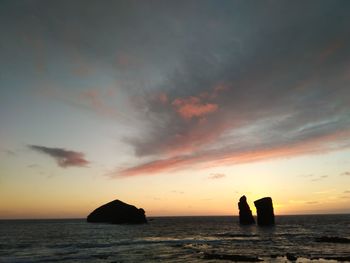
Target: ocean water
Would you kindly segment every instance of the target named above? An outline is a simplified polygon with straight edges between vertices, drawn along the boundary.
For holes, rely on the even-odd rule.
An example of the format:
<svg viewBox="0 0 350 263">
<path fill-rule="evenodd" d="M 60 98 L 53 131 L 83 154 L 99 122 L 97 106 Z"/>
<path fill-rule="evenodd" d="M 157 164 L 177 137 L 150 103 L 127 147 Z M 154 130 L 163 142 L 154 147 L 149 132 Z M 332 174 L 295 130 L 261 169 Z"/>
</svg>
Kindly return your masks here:
<svg viewBox="0 0 350 263">
<path fill-rule="evenodd" d="M 315 242 L 320 236 L 333 236 L 350 238 L 350 215 L 311 215 L 309 216 L 277 216 L 275 227 L 239 226 L 237 217 L 168 217 L 150 218 L 149 224 L 141 225 L 118 225 L 86 223 L 84 219 L 64 220 L 0 220 L 0 262 L 232 262 L 226 257 L 234 255 L 242 256 L 256 257 L 267 262 L 288 262 L 286 255 L 288 253 L 298 257 L 297 262 L 336 262 L 350 256 L 350 244 L 326 243 Z M 217 255 L 211 260 L 210 255 Z"/>
</svg>

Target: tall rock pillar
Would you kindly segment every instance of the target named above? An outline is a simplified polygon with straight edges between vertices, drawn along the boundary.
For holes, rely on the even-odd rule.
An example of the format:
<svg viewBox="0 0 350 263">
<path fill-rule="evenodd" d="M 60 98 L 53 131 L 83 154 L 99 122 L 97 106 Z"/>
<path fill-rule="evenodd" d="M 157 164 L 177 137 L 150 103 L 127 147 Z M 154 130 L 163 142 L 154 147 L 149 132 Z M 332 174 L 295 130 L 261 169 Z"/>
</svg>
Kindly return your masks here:
<svg viewBox="0 0 350 263">
<path fill-rule="evenodd" d="M 267 197 L 254 201 L 257 211 L 257 222 L 259 226 L 271 226 L 275 224 L 275 220 L 274 215 L 272 200 L 270 197 Z"/>
<path fill-rule="evenodd" d="M 239 218 L 240 224 L 244 225 L 248 225 L 255 224 L 255 221 L 252 215 L 252 213 L 248 204 L 246 200 L 246 196 L 243 195 L 240 199 L 238 204 L 239 210 Z"/>
</svg>

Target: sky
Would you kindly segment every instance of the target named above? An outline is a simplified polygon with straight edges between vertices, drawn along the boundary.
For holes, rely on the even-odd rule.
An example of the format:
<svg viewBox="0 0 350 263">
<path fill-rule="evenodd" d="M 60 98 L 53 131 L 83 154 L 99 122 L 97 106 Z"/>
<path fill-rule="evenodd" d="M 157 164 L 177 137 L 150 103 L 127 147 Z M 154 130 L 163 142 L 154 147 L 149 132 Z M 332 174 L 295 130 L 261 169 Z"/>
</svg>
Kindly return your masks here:
<svg viewBox="0 0 350 263">
<path fill-rule="evenodd" d="M 0 3 L 0 198 L 0 218 L 83 218 L 98 206 L 116 199 L 144 208 L 147 216 L 217 215 L 237 215 L 239 197 L 245 194 L 255 215 L 254 200 L 267 196 L 272 197 L 276 214 L 350 213 L 350 28 L 350 1 L 269 1 L 198 1 L 83 1 L 5 0 Z"/>
</svg>

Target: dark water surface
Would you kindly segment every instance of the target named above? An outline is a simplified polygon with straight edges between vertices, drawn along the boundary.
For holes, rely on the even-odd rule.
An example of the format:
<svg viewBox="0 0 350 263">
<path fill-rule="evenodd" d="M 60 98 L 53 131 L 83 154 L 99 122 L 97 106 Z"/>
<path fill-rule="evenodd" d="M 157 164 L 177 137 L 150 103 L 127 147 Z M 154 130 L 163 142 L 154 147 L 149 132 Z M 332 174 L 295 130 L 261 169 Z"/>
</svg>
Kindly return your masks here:
<svg viewBox="0 0 350 263">
<path fill-rule="evenodd" d="M 313 259 L 320 262 L 337 262 L 329 258 L 343 258 L 350 257 L 350 244 L 324 243 L 316 242 L 317 238 L 323 236 L 333 236 L 350 238 L 350 215 L 314 215 L 310 216 L 284 216 L 276 217 L 276 227 L 264 228 L 254 226 L 244 227 L 238 226 L 238 217 L 169 217 L 155 218 L 145 225 L 124 225 L 90 224 L 81 219 L 71 220 L 0 220 L 0 262 L 230 262 L 222 259 L 210 260 L 206 258 L 207 254 L 252 256 L 260 258 L 267 262 L 287 262 L 286 255 L 290 253 L 298 257 L 297 262 L 309 262 Z"/>
</svg>

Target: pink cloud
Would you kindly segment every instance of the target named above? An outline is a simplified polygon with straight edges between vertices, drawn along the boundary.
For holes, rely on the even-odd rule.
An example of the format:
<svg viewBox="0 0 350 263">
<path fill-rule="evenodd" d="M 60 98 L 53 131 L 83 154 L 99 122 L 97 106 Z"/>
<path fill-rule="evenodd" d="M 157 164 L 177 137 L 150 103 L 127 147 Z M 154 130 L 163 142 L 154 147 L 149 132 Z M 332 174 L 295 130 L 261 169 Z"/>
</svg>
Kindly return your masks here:
<svg viewBox="0 0 350 263">
<path fill-rule="evenodd" d="M 203 103 L 200 98 L 196 97 L 189 97 L 187 98 L 181 98 L 175 99 L 172 103 L 177 113 L 183 118 L 187 120 L 189 120 L 195 117 L 201 117 L 217 111 L 218 109 L 218 105 L 213 103 Z"/>
<path fill-rule="evenodd" d="M 158 173 L 164 171 L 174 170 L 177 168 L 192 164 L 194 160 L 193 158 L 188 158 L 188 159 L 183 156 L 177 156 L 179 157 L 175 157 L 161 160 L 157 160 L 136 166 L 125 169 L 121 171 L 117 171 L 117 176 L 132 176 L 144 174 L 151 174 Z"/>
<path fill-rule="evenodd" d="M 205 168 L 253 162 L 271 159 L 291 157 L 310 154 L 319 154 L 342 149 L 348 146 L 334 144 L 335 141 L 344 140 L 348 139 L 350 135 L 350 130 L 344 131 L 308 139 L 307 141 L 302 141 L 292 144 L 261 147 L 256 149 L 248 150 L 242 150 L 222 151 L 218 150 L 197 152 L 191 154 L 174 156 L 169 158 L 156 160 L 121 170 L 116 172 L 116 176 L 134 176 L 148 174 L 155 174 L 163 172 L 169 172 L 182 169 L 190 166 Z"/>
<path fill-rule="evenodd" d="M 209 127 L 210 123 L 206 122 L 202 117 L 198 122 L 184 133 L 180 134 L 176 134 L 167 145 L 167 146 L 164 152 L 166 155 L 171 156 L 182 154 L 187 154 L 192 153 L 215 141 L 230 127 L 227 123 L 223 122 L 217 123 L 213 127 Z"/>
<path fill-rule="evenodd" d="M 204 116 L 216 112 L 219 108 L 218 104 L 209 101 L 216 99 L 222 92 L 229 90 L 229 86 L 226 84 L 220 83 L 216 85 L 210 90 L 201 93 L 197 96 L 192 96 L 184 98 L 178 98 L 173 100 L 172 104 L 179 115 L 183 118 L 187 120 L 194 118 L 200 118 L 201 121 L 205 120 Z M 167 97 L 160 101 L 167 99 Z"/>
</svg>

